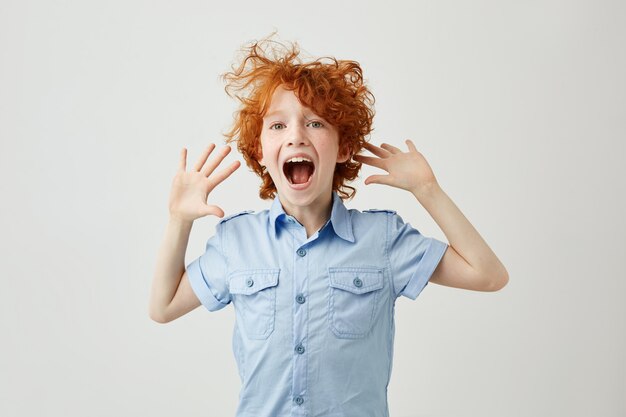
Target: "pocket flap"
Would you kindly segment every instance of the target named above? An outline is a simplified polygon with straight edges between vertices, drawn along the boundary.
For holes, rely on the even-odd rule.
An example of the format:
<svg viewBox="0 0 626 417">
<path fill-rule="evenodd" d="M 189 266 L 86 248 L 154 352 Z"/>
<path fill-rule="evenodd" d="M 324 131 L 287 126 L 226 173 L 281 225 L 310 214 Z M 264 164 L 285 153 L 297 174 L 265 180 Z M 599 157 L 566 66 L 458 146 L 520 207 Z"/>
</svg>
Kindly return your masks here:
<svg viewBox="0 0 626 417">
<path fill-rule="evenodd" d="M 278 283 L 279 269 L 255 269 L 253 270 L 237 271 L 229 276 L 229 289 L 231 294 L 238 294 L 249 295 L 270 287 L 276 286 Z"/>
<path fill-rule="evenodd" d="M 329 267 L 330 286 L 336 288 L 348 291 L 357 294 L 362 294 L 383 288 L 383 274 L 382 269 L 377 268 L 359 267 Z"/>
</svg>

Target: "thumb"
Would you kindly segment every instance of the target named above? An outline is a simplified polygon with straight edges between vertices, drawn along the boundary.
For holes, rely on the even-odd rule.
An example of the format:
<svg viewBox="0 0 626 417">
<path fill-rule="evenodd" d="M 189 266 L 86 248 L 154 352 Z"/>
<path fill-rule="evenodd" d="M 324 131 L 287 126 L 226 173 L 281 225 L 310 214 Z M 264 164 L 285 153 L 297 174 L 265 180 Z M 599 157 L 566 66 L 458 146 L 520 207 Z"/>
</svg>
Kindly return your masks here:
<svg viewBox="0 0 626 417">
<path fill-rule="evenodd" d="M 214 215 L 221 218 L 224 217 L 224 211 L 219 207 L 215 205 L 207 205 L 204 210 L 203 212 L 203 216 L 210 215 Z"/>
<path fill-rule="evenodd" d="M 367 185 L 375 183 L 379 184 L 390 185 L 389 176 L 390 175 L 373 175 L 366 178 L 365 183 Z"/>
</svg>

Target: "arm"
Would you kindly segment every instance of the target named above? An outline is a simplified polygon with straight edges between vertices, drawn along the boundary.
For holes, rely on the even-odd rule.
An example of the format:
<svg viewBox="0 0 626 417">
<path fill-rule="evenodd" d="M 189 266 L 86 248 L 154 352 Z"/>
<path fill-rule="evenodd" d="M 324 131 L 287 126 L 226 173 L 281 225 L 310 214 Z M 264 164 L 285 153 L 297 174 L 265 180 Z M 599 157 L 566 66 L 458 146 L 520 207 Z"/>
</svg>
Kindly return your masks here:
<svg viewBox="0 0 626 417">
<path fill-rule="evenodd" d="M 464 215 L 438 184 L 430 167 L 421 153 L 419 153 L 411 141 L 407 140 L 409 152 L 404 152 L 393 146 L 383 143 L 380 148 L 370 144 L 364 146 L 379 158 L 357 155 L 353 157 L 356 160 L 388 171 L 388 175 L 374 175 L 367 178 L 364 184 L 379 183 L 404 189 L 412 193 L 418 201 L 429 213 L 444 233 L 449 242 L 449 246 L 429 281 L 434 283 L 452 287 L 481 291 L 496 291 L 504 287 L 508 282 L 508 274 L 504 266 Z"/>
<path fill-rule="evenodd" d="M 234 172 L 241 164 L 237 161 L 213 176 L 212 173 L 230 151 L 230 147 L 224 146 L 216 158 L 206 163 L 208 157 L 215 147 L 212 143 L 203 153 L 192 171 L 186 173 L 186 149 L 182 150 L 179 168 L 172 184 L 169 203 L 170 217 L 158 255 L 149 302 L 149 315 L 152 320 L 161 323 L 167 323 L 185 314 L 199 306 L 200 302 L 190 286 L 185 269 L 184 259 L 193 220 L 207 215 L 224 216 L 223 210 L 217 206 L 205 204 L 209 193 L 220 183 Z"/>
<path fill-rule="evenodd" d="M 153 279 L 149 305 L 149 314 L 151 319 L 160 323 L 167 323 L 185 314 L 199 306 L 200 302 L 190 287 L 186 274 L 184 260 L 189 237 L 193 223 L 175 218 L 170 218 L 166 230 L 165 235 L 158 254 L 155 273 Z"/>
<path fill-rule="evenodd" d="M 413 194 L 429 213 L 445 234 L 450 246 L 432 275 L 430 282 L 447 286 L 479 291 L 496 291 L 502 289 L 508 282 L 508 273 L 503 265 L 478 232 L 448 196 L 438 185 L 434 183 L 432 187 Z"/>
</svg>

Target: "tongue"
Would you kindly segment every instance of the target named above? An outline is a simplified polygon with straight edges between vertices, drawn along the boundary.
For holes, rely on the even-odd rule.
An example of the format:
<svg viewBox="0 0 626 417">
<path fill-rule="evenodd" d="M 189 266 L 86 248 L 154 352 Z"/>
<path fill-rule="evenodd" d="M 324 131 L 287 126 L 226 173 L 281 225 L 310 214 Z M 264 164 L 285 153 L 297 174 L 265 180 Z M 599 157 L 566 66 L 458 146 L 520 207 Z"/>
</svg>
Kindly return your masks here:
<svg viewBox="0 0 626 417">
<path fill-rule="evenodd" d="M 294 167 L 292 169 L 291 179 L 293 184 L 302 184 L 307 182 L 309 178 L 310 174 L 310 167 L 306 164 L 294 164 Z"/>
</svg>

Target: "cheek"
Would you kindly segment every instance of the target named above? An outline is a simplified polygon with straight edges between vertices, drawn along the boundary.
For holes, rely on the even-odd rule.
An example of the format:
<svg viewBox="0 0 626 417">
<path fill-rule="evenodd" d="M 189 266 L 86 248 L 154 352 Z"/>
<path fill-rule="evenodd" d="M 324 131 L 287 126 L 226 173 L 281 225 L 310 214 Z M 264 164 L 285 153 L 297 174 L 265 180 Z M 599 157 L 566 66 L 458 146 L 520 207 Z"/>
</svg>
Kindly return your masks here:
<svg viewBox="0 0 626 417">
<path fill-rule="evenodd" d="M 258 162 L 260 164 L 264 166 L 266 165 L 265 162 L 263 155 L 263 151 L 262 153 L 260 146 L 257 151 L 256 158 L 256 159 Z"/>
<path fill-rule="evenodd" d="M 326 160 L 333 160 L 338 158 L 339 153 L 339 149 L 336 143 L 328 143 L 324 148 L 322 151 L 323 155 L 324 155 Z"/>
<path fill-rule="evenodd" d="M 266 159 L 267 156 L 270 151 L 269 146 L 267 142 L 268 141 L 261 137 L 258 142 L 257 151 L 257 159 L 261 164 L 266 166 L 268 161 Z"/>
<path fill-rule="evenodd" d="M 258 150 L 258 161 L 269 169 L 275 161 L 277 155 L 275 147 L 272 146 L 271 142 L 265 142 L 261 141 Z"/>
</svg>

